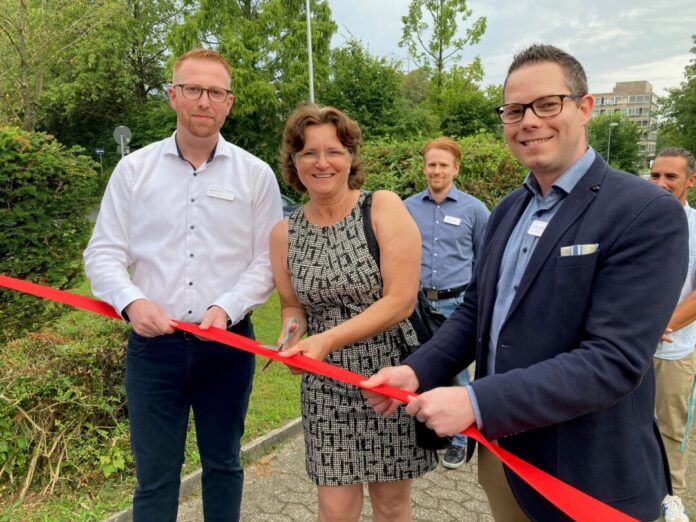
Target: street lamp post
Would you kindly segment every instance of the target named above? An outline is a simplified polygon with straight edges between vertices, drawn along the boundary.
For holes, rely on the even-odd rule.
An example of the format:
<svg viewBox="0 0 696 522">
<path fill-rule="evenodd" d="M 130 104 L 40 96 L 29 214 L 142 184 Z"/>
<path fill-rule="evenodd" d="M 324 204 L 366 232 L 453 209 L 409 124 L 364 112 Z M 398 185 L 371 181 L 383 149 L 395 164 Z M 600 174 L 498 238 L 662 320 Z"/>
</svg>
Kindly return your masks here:
<svg viewBox="0 0 696 522">
<path fill-rule="evenodd" d="M 607 156 L 607 163 L 611 162 L 610 161 L 611 143 L 611 139 L 612 131 L 613 127 L 617 127 L 618 126 L 618 122 L 611 122 L 609 125 L 608 141 Z"/>
<path fill-rule="evenodd" d="M 314 103 L 314 93 L 313 70 L 312 44 L 311 31 L 311 17 L 310 0 L 306 0 L 306 14 L 307 36 L 308 69 L 309 83 L 309 99 L 311 103 Z"/>
</svg>

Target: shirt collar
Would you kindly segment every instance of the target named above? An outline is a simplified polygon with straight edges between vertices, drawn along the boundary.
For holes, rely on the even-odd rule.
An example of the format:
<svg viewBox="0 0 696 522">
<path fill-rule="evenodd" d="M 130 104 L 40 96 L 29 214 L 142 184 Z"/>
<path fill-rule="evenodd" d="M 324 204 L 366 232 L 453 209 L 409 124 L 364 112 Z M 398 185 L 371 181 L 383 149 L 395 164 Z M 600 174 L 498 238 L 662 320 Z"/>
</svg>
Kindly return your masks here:
<svg viewBox="0 0 696 522">
<path fill-rule="evenodd" d="M 555 187 L 568 195 L 574 188 L 578 182 L 586 173 L 596 158 L 596 154 L 592 147 L 588 147 L 586 152 L 577 160 L 552 184 L 552 188 Z M 524 182 L 524 186 L 532 195 L 541 195 L 541 191 L 537 181 L 530 170 L 525 178 Z"/>
<path fill-rule="evenodd" d="M 450 199 L 456 201 L 458 201 L 459 196 L 459 192 L 454 183 L 453 182 L 450 188 L 444 199 Z M 423 193 L 422 199 L 428 199 L 434 201 L 434 200 L 431 196 L 429 187 Z"/>
<path fill-rule="evenodd" d="M 177 155 L 181 160 L 187 161 L 182 154 L 179 148 L 176 138 L 176 130 L 165 145 L 164 152 L 166 154 L 170 154 Z M 214 159 L 216 155 L 225 156 L 229 155 L 224 147 L 219 146 L 225 141 L 219 133 L 218 135 L 218 142 L 212 150 L 206 162 L 209 163 Z"/>
</svg>

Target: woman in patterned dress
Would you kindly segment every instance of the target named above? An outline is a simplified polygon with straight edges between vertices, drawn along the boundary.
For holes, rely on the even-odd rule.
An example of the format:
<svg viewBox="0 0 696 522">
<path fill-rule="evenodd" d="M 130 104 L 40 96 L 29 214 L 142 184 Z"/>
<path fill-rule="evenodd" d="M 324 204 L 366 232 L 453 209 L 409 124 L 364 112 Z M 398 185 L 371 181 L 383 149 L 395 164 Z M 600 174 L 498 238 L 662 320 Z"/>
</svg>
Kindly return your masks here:
<svg viewBox="0 0 696 522">
<path fill-rule="evenodd" d="M 309 201 L 273 229 L 271 236 L 271 259 L 275 281 L 280 295 L 282 323 L 297 319 L 299 326 L 283 353 L 288 356 L 300 353 L 368 376 L 382 368 L 400 363 L 407 345 L 418 344 L 409 320 L 418 292 L 420 264 L 420 239 L 418 229 L 396 194 L 384 190 L 370 194 L 360 191 L 364 178 L 359 155 L 361 135 L 358 125 L 338 109 L 307 104 L 294 111 L 286 124 L 280 158 L 284 180 L 298 191 L 308 193 Z M 308 475 L 318 486 L 318 521 L 358 521 L 362 509 L 363 483 L 367 483 L 375 521 L 411 521 L 411 480 L 436 466 L 436 453 L 416 446 L 414 420 L 402 411 L 388 419 L 374 413 L 357 388 L 309 373 L 302 377 L 302 410 Z M 363 202 L 372 197 L 371 223 L 380 254 L 375 257 L 368 247 L 363 220 Z"/>
</svg>

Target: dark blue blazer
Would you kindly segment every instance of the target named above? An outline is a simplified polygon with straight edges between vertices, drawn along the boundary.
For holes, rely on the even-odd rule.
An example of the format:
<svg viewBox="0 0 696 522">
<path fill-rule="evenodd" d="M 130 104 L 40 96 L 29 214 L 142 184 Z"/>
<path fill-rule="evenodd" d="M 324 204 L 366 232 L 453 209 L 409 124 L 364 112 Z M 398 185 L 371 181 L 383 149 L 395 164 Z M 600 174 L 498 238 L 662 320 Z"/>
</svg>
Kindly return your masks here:
<svg viewBox="0 0 696 522">
<path fill-rule="evenodd" d="M 476 361 L 476 379 L 472 384 L 480 407 L 484 434 L 504 448 L 562 480 L 640 520 L 658 519 L 661 501 L 670 488 L 666 457 L 654 419 L 654 374 L 651 359 L 677 302 L 687 269 L 688 230 L 684 209 L 673 195 L 636 176 L 613 170 L 599 156 L 568 196 L 540 238 L 501 329 L 495 359 L 495 375 L 486 376 L 490 326 L 501 259 L 512 231 L 532 195 L 523 187 L 504 198 L 491 214 L 478 266 L 461 305 L 428 343 L 406 360 L 418 376 L 423 391 L 443 384 L 471 362 Z M 522 509 L 535 521 L 564 520 L 565 516 L 506 468 L 506 477 Z M 594 255 L 560 256 L 562 246 L 599 244 Z"/>
</svg>

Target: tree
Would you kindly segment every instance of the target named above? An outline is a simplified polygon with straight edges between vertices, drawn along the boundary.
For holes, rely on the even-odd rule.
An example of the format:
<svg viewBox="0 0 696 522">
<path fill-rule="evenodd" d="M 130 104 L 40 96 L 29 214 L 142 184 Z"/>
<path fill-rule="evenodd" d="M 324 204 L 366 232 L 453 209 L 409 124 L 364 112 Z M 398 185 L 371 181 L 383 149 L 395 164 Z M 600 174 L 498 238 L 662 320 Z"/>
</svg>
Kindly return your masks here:
<svg viewBox="0 0 696 522">
<path fill-rule="evenodd" d="M 492 92 L 495 96 L 496 91 L 482 91 L 476 83 L 476 78 L 469 69 L 458 66 L 454 66 L 451 70 L 443 74 L 441 88 L 435 88 L 435 95 L 440 99 L 437 105 L 441 119 L 441 130 L 445 135 L 462 137 L 484 131 L 495 133 L 500 127 L 500 122 L 494 111 L 497 99 L 489 97 L 488 92 Z"/>
<path fill-rule="evenodd" d="M 0 67 L 4 73 L 0 81 L 0 88 L 5 94 L 0 100 L 0 117 L 6 123 L 20 124 L 26 131 L 35 129 L 40 101 L 49 72 L 65 62 L 70 55 L 69 50 L 105 21 L 101 1 L 77 0 L 66 2 L 59 0 L 7 0 L 0 12 Z"/>
<path fill-rule="evenodd" d="M 105 0 L 102 10 L 109 15 L 98 32 L 88 35 L 71 49 L 64 65 L 55 67 L 52 81 L 46 85 L 39 116 L 38 127 L 55 135 L 64 144 L 81 144 L 87 147 L 112 145 L 106 148 L 108 158 L 114 161 L 119 158 L 110 135 L 116 125 L 125 124 L 133 131 L 132 148 L 136 148 L 171 133 L 175 119 L 171 109 L 163 113 L 159 109 L 164 102 L 164 86 L 168 76 L 164 65 L 168 54 L 166 38 L 171 17 L 176 15 L 176 0 Z M 158 117 L 151 121 L 148 116 L 153 115 L 166 115 L 166 121 Z"/>
<path fill-rule="evenodd" d="M 640 132 L 636 124 L 632 121 L 623 117 L 618 113 L 608 115 L 604 114 L 592 117 L 587 127 L 588 131 L 589 143 L 597 152 L 610 162 L 611 166 L 628 172 L 639 173 L 643 168 L 644 161 L 641 156 L 639 146 Z M 609 133 L 610 125 L 617 124 L 611 127 L 611 148 L 609 152 Z"/>
<path fill-rule="evenodd" d="M 360 124 L 364 137 L 368 138 L 383 135 L 393 126 L 398 116 L 396 106 L 399 99 L 403 97 L 403 88 L 402 75 L 395 62 L 370 55 L 358 40 L 350 39 L 340 48 L 331 53 L 331 71 L 330 80 L 317 99 L 323 104 L 336 106 L 348 114 Z"/>
<path fill-rule="evenodd" d="M 403 26 L 402 37 L 399 45 L 406 48 L 419 66 L 434 71 L 436 82 L 439 86 L 441 76 L 445 70 L 446 63 L 451 60 L 456 62 L 461 56 L 461 51 L 468 45 L 473 45 L 479 42 L 486 29 L 486 17 L 481 17 L 474 21 L 471 26 L 467 28 L 463 37 L 457 37 L 458 25 L 458 18 L 464 23 L 470 18 L 473 12 L 467 5 L 467 0 L 412 0 L 409 6 L 408 15 L 402 17 Z M 424 21 L 429 17 L 431 25 Z"/>
<path fill-rule="evenodd" d="M 430 81 L 430 74 L 426 69 L 418 68 L 411 71 L 404 76 L 404 94 L 407 99 L 415 104 L 419 104 L 427 100 Z"/>
<path fill-rule="evenodd" d="M 660 99 L 660 109 L 662 114 L 666 119 L 659 128 L 658 139 L 660 148 L 668 146 L 681 146 L 696 154 L 696 33 L 692 37 L 694 45 L 690 51 L 694 56 L 686 67 L 684 73 L 685 79 L 679 87 L 668 90 L 668 96 Z"/>
</svg>

